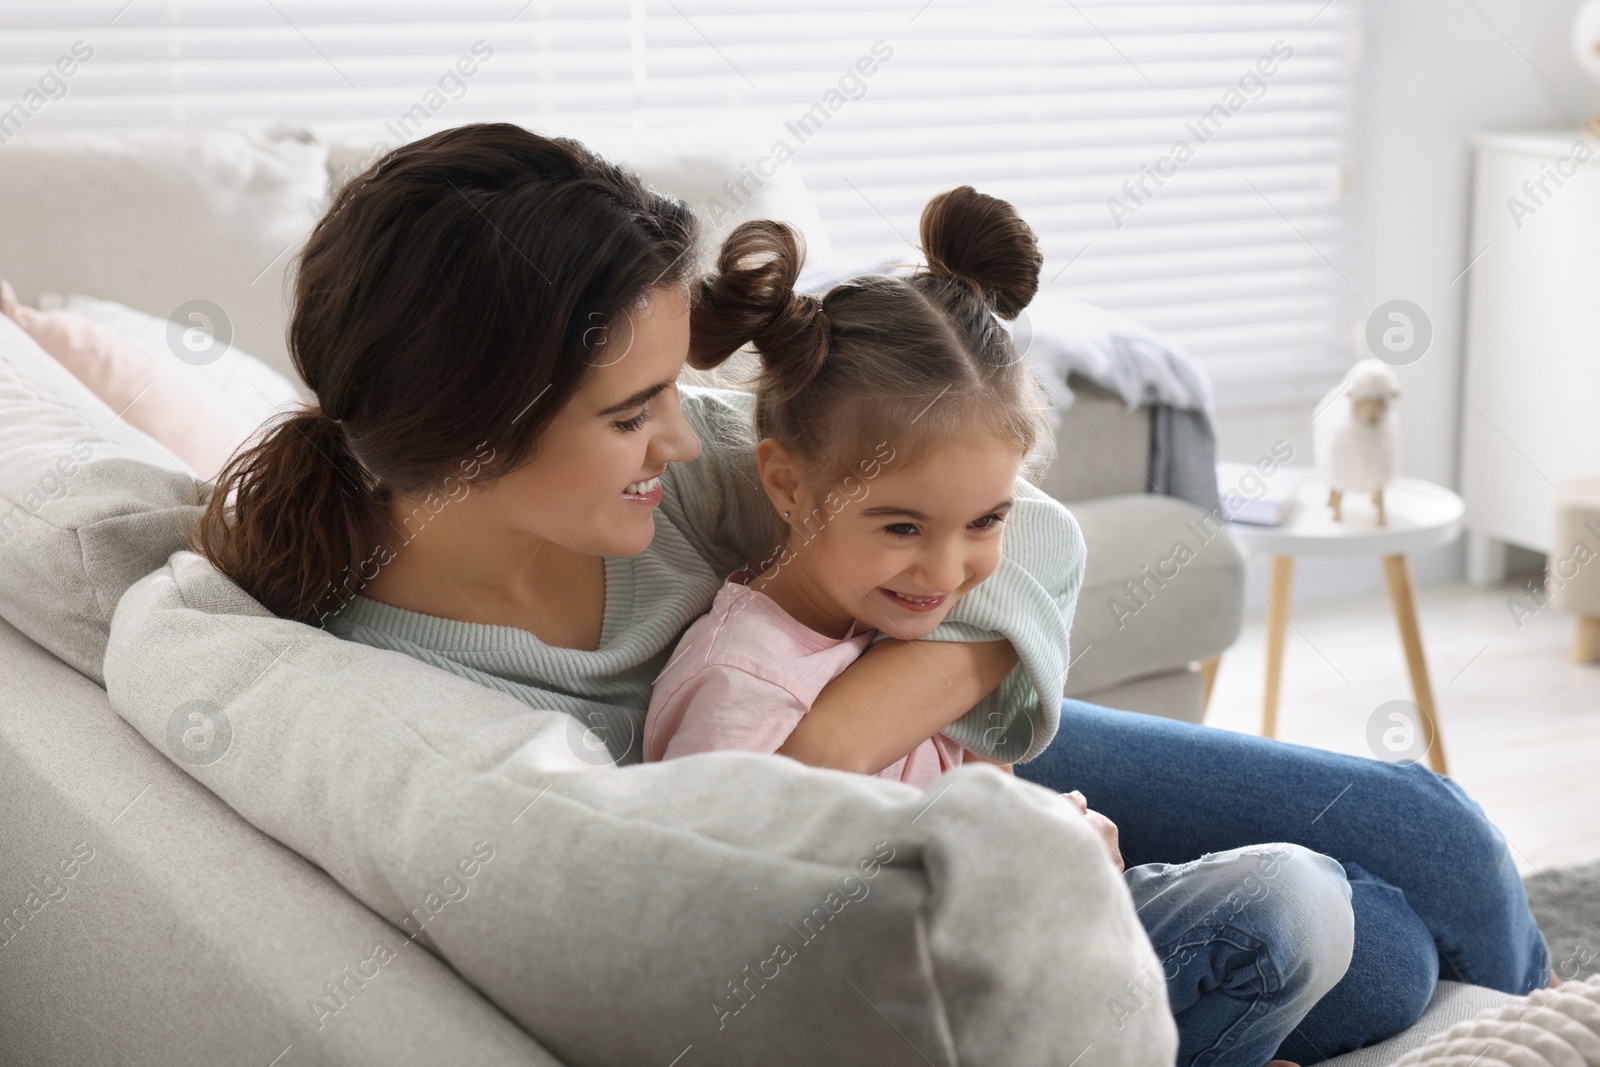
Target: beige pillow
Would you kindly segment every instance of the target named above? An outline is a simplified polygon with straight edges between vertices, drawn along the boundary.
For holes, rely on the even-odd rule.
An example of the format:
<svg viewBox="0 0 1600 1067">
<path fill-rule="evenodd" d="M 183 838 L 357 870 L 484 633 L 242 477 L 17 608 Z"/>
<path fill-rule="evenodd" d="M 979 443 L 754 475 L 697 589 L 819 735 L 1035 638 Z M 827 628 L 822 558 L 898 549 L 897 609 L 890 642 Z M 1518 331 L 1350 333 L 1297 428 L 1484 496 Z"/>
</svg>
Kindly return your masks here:
<svg viewBox="0 0 1600 1067">
<path fill-rule="evenodd" d="M 259 828 L 319 864 L 373 911 L 425 943 L 567 1065 L 761 1065 L 999 1064 L 1008 1067 L 1147 1067 L 1176 1060 L 1176 1032 L 1155 956 L 1124 883 L 1078 810 L 1039 787 L 978 764 L 951 771 L 932 794 L 881 778 L 810 768 L 781 757 L 724 751 L 623 768 L 593 765 L 582 724 L 401 654 L 339 639 L 316 628 L 274 617 L 198 556 L 183 551 L 125 593 L 114 616 L 105 662 L 106 692 L 119 715 Z M 1117 1010 L 1134 989 L 1139 1010 Z"/>
</svg>

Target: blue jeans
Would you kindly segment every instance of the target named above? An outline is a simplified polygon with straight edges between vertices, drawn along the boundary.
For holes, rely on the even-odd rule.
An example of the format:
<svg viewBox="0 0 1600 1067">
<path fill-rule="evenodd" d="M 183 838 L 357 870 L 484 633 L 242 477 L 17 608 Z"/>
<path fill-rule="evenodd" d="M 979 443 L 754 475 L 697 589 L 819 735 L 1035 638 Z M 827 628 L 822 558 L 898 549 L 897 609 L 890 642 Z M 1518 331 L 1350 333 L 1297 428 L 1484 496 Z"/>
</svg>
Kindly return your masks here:
<svg viewBox="0 0 1600 1067">
<path fill-rule="evenodd" d="M 1127 869 L 1124 877 L 1161 965 L 1168 1003 L 1179 1027 L 1178 1067 L 1260 1067 L 1345 974 L 1355 945 L 1351 886 L 1337 861 L 1292 844 L 1267 844 L 1213 853 L 1184 864 L 1151 863 Z M 1111 1004 L 1120 1024 L 1131 1003 L 1114 997 Z"/>
<path fill-rule="evenodd" d="M 1309 1064 L 1387 1037 L 1416 1021 L 1440 976 L 1521 995 L 1548 983 L 1550 958 L 1503 837 L 1458 785 L 1418 764 L 1402 765 L 1334 753 L 1070 700 L 1063 700 L 1059 734 L 1035 761 L 1015 767 L 1018 776 L 1058 791 L 1081 790 L 1090 805 L 1118 824 L 1123 857 L 1130 867 L 1275 842 L 1295 844 L 1338 860 L 1349 880 L 1354 924 L 1354 952 L 1347 972 L 1284 1042 L 1278 1054 Z"/>
</svg>

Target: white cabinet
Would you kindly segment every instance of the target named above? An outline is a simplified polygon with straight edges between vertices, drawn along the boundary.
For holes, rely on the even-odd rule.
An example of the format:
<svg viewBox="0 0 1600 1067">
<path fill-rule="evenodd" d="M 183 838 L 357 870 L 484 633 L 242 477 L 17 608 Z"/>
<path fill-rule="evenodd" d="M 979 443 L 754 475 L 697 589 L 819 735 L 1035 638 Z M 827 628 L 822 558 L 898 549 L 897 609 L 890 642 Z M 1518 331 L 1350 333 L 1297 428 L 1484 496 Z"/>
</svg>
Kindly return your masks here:
<svg viewBox="0 0 1600 1067">
<path fill-rule="evenodd" d="M 1577 130 L 1512 134 L 1483 134 L 1474 138 L 1474 184 L 1471 235 L 1465 258 L 1479 257 L 1461 280 L 1467 286 L 1464 393 L 1461 409 L 1461 487 L 1469 536 L 1469 578 L 1490 582 L 1504 576 L 1504 545 L 1509 543 L 1548 553 L 1556 485 L 1568 478 L 1600 474 L 1600 140 Z"/>
</svg>

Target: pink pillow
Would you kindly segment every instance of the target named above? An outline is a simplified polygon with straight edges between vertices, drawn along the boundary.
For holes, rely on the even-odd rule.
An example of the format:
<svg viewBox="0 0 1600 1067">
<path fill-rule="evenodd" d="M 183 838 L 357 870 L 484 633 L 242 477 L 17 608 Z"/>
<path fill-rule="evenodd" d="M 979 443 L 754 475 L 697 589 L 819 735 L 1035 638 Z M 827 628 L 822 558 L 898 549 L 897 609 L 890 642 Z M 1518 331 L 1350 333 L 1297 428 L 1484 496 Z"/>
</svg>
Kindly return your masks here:
<svg viewBox="0 0 1600 1067">
<path fill-rule="evenodd" d="M 172 451 L 206 481 L 214 477 L 239 446 L 246 442 L 257 428 L 234 417 L 208 383 L 190 377 L 175 358 L 158 353 L 95 322 L 66 311 L 45 312 L 19 304 L 10 283 L 0 280 L 0 312 L 12 319 L 43 348 L 119 416 Z"/>
</svg>

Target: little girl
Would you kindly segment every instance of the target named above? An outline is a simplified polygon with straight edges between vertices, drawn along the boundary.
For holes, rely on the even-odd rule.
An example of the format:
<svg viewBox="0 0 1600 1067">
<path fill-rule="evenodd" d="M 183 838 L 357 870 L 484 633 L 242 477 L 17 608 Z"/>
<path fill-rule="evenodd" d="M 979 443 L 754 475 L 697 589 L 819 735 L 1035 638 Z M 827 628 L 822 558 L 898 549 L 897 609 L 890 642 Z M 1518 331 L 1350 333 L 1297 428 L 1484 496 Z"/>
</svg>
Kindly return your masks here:
<svg viewBox="0 0 1600 1067">
<path fill-rule="evenodd" d="M 802 256 L 788 227 L 764 221 L 745 224 L 727 239 L 721 261 L 739 266 L 709 279 L 700 297 L 732 331 L 722 346 L 738 347 L 752 336 L 763 360 L 755 413 L 758 469 L 781 534 L 779 548 L 729 578 L 706 615 L 689 628 L 656 683 L 644 731 L 645 759 L 656 760 L 716 749 L 776 752 L 823 689 L 879 636 L 913 641 L 934 631 L 964 594 L 990 576 L 1000 564 L 1002 535 L 1018 473 L 1037 444 L 1049 440 L 1046 399 L 989 306 L 1021 311 L 1037 287 L 1038 264 L 1025 256 L 1033 235 L 1008 206 L 964 187 L 929 204 L 924 220 L 936 248 L 949 234 L 976 235 L 989 222 L 1006 227 L 984 280 L 956 273 L 937 256 L 917 281 L 868 275 L 834 287 L 824 299 L 792 293 Z M 878 774 L 922 787 L 976 755 L 942 735 L 934 735 Z M 1007 239 L 1023 256 L 1005 256 Z"/>
<path fill-rule="evenodd" d="M 695 352 L 712 364 L 749 342 L 762 357 L 755 410 L 758 474 L 773 509 L 775 550 L 736 572 L 718 592 L 710 612 L 691 625 L 656 681 L 642 739 L 646 761 L 717 750 L 777 752 L 824 688 L 876 639 L 916 640 L 930 635 L 959 599 L 997 570 L 1017 476 L 1040 458 L 1051 437 L 1043 393 L 998 320 L 1013 319 L 1034 298 L 1042 261 L 1034 235 L 1010 205 L 963 186 L 934 198 L 924 210 L 919 231 L 928 265 L 907 278 L 868 274 L 837 285 L 820 298 L 792 291 L 803 257 L 792 230 L 778 222 L 746 222 L 726 238 L 715 273 L 701 284 Z M 1214 853 L 1187 864 L 1150 863 L 1123 874 L 1164 970 L 1142 990 L 1113 990 L 1102 1008 L 1113 1016 L 1142 1009 L 1163 981 L 1178 1025 L 1182 1067 L 1260 1067 L 1342 976 L 1350 962 L 1354 937 L 1350 884 L 1339 862 L 1296 845 L 1274 844 Z M 964 763 L 986 759 L 940 734 L 928 738 L 878 774 L 922 787 Z M 1119 870 L 1114 827 L 1071 793 L 1067 803 L 1099 829 Z"/>
</svg>

